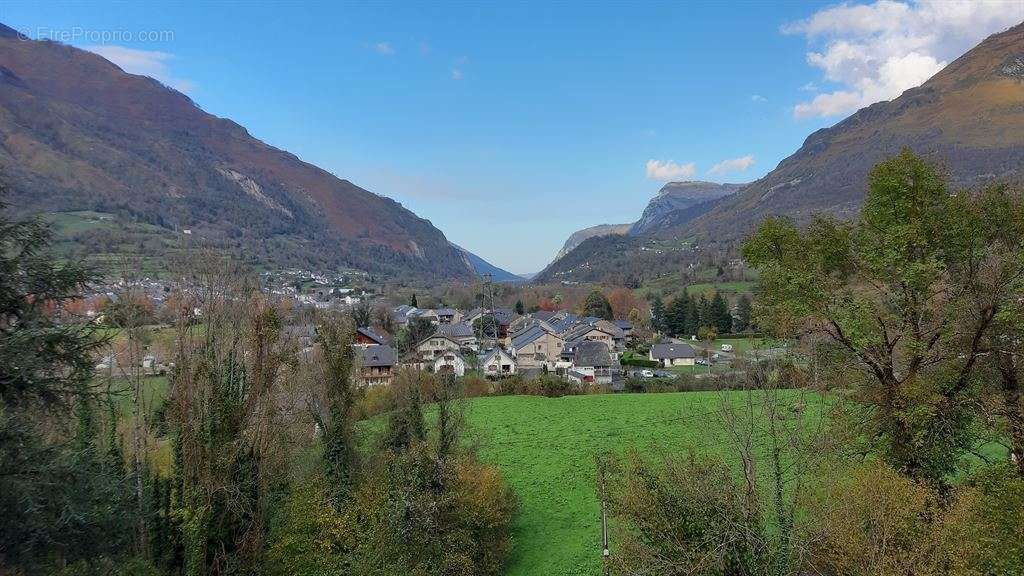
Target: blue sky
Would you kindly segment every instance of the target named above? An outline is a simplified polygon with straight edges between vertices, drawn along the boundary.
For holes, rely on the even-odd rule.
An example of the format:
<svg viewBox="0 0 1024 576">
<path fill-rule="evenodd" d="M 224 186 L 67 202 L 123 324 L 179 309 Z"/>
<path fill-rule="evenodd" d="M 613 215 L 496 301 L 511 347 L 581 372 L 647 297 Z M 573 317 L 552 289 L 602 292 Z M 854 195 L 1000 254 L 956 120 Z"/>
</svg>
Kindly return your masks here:
<svg viewBox="0 0 1024 576">
<path fill-rule="evenodd" d="M 550 260 L 569 234 L 588 225 L 634 221 L 667 178 L 741 182 L 757 179 L 798 148 L 807 135 L 870 101 L 889 98 L 916 84 L 985 35 L 1014 23 L 1016 5 L 997 2 L 951 15 L 934 3 L 879 2 L 865 6 L 816 3 L 577 3 L 250 3 L 195 4 L 7 2 L 0 6 L 0 20 L 34 37 L 54 38 L 101 53 L 132 72 L 149 74 L 188 93 L 206 111 L 238 121 L 254 135 L 374 192 L 394 198 L 439 227 L 453 241 L 514 272 L 536 272 Z"/>
</svg>

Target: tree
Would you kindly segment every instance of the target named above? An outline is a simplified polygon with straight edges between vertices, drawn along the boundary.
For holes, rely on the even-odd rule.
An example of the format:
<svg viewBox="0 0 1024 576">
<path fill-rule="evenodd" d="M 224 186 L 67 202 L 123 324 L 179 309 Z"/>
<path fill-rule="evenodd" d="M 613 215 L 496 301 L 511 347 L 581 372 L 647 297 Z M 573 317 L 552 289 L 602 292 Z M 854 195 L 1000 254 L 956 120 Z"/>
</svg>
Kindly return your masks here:
<svg viewBox="0 0 1024 576">
<path fill-rule="evenodd" d="M 664 304 L 660 296 L 655 295 L 651 302 L 651 329 L 657 332 L 667 331 L 665 324 L 665 309 Z"/>
<path fill-rule="evenodd" d="M 691 455 L 685 458 L 669 457 L 663 462 L 651 462 L 635 451 L 629 451 L 624 458 L 612 460 L 606 465 L 610 513 L 615 519 L 617 549 L 611 560 L 616 573 L 631 574 L 691 575 L 716 576 L 725 574 L 743 576 L 757 574 L 763 559 L 759 519 L 751 520 L 748 506 L 729 466 L 721 461 Z"/>
<path fill-rule="evenodd" d="M 666 333 L 672 336 L 678 336 L 687 334 L 688 320 L 688 315 L 691 304 L 690 296 L 685 292 L 682 295 L 678 296 L 672 301 L 666 314 L 665 323 Z"/>
<path fill-rule="evenodd" d="M 603 293 L 596 289 L 590 292 L 584 301 L 582 308 L 582 315 L 587 316 L 591 316 L 606 320 L 613 320 L 613 315 L 611 305 Z"/>
<path fill-rule="evenodd" d="M 314 420 L 322 433 L 324 449 L 323 456 L 328 487 L 336 504 L 340 504 L 348 493 L 354 483 L 359 464 L 359 456 L 356 443 L 355 424 L 356 419 L 355 406 L 360 396 L 359 391 L 351 376 L 354 360 L 352 325 L 329 317 L 319 324 L 317 332 L 318 354 L 313 364 L 318 393 L 313 395 L 316 401 L 310 403 Z"/>
<path fill-rule="evenodd" d="M 698 301 L 692 297 L 687 297 L 686 302 L 687 307 L 686 309 L 684 330 L 681 333 L 688 335 L 696 335 L 701 327 L 700 310 L 698 306 Z"/>
<path fill-rule="evenodd" d="M 641 307 L 642 303 L 636 296 L 633 290 L 619 287 L 612 290 L 608 297 L 608 300 L 611 307 L 614 318 L 620 320 L 627 318 L 630 310 Z"/>
<path fill-rule="evenodd" d="M 414 349 L 420 343 L 434 333 L 435 328 L 431 322 L 424 318 L 415 317 L 409 319 L 405 332 L 403 348 L 407 351 Z"/>
<path fill-rule="evenodd" d="M 521 315 L 525 314 L 525 308 L 523 303 L 521 299 L 518 299 L 515 304 L 515 307 L 514 307 L 516 314 Z"/>
<path fill-rule="evenodd" d="M 711 325 L 715 327 L 718 334 L 726 334 L 732 332 L 733 319 L 727 302 L 720 292 L 716 292 L 710 304 Z"/>
<path fill-rule="evenodd" d="M 351 316 L 356 327 L 366 327 L 370 326 L 373 319 L 373 311 L 369 303 L 364 299 L 353 306 L 350 311 Z"/>
<path fill-rule="evenodd" d="M 982 275 L 996 224 L 983 216 L 968 191 L 950 195 L 938 171 L 907 150 L 875 167 L 869 175 L 867 196 L 859 219 L 853 225 L 822 217 L 816 219 L 805 232 L 779 217 L 766 220 L 742 248 L 745 259 L 761 270 L 757 322 L 784 336 L 819 333 L 843 350 L 861 378 L 851 381 L 864 408 L 854 421 L 867 423 L 860 437 L 868 440 L 893 467 L 916 478 L 940 484 L 954 471 L 960 456 L 972 441 L 969 424 L 974 403 L 973 374 L 985 350 L 985 338 L 1002 306 L 1000 298 L 975 298 L 980 286 L 986 292 L 1005 293 L 1005 274 Z"/>
<path fill-rule="evenodd" d="M 751 298 L 746 294 L 742 294 L 737 303 L 737 315 L 734 324 L 734 328 L 736 332 L 743 332 L 751 327 L 752 305 Z"/>
<path fill-rule="evenodd" d="M 417 297 L 415 293 L 414 292 L 411 296 L 409 304 L 410 306 L 415 308 L 418 307 Z"/>
<path fill-rule="evenodd" d="M 9 221 L 5 215 L 6 207 L 0 195 L 0 471 L 0 563 L 16 572 L 52 572 L 65 563 L 85 562 L 90 567 L 132 550 L 135 514 L 128 497 L 131 493 L 117 449 L 117 432 L 111 429 L 109 450 L 99 444 L 103 425 L 95 408 L 108 395 L 92 383 L 93 357 L 106 343 L 92 325 L 65 314 L 64 304 L 79 298 L 83 287 L 95 279 L 91 270 L 74 263 L 63 262 L 51 253 L 52 232 L 41 220 Z"/>
</svg>

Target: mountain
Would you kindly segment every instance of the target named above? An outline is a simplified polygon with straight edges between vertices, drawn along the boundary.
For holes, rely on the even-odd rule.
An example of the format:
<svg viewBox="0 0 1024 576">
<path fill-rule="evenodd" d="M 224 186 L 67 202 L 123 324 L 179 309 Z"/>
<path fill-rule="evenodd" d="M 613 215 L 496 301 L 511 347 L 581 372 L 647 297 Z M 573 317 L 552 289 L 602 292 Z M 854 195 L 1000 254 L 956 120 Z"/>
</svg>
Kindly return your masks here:
<svg viewBox="0 0 1024 576">
<path fill-rule="evenodd" d="M 594 237 L 612 235 L 623 235 L 628 233 L 634 224 L 601 224 L 580 230 L 573 233 L 566 241 L 556 256 L 555 260 L 559 259 L 572 250 L 586 239 Z"/>
<path fill-rule="evenodd" d="M 684 181 L 666 183 L 649 202 L 639 220 L 631 224 L 603 224 L 577 231 L 570 236 L 552 262 L 533 278 L 538 281 L 548 281 L 571 278 L 577 281 L 587 281 L 608 280 L 608 275 L 613 273 L 618 277 L 628 277 L 633 283 L 644 274 L 627 273 L 623 275 L 622 266 L 626 265 L 628 254 L 640 250 L 645 243 L 642 238 L 636 240 L 607 238 L 613 236 L 645 237 L 667 230 L 672 230 L 706 213 L 723 200 L 741 188 L 743 184 L 722 184 L 699 181 Z M 654 248 L 654 255 L 665 253 L 662 248 Z M 575 253 L 577 248 L 585 242 L 586 248 Z M 568 259 L 564 258 L 572 252 L 574 258 Z M 645 260 L 650 260 L 650 254 L 645 254 Z"/>
<path fill-rule="evenodd" d="M 515 283 L 520 282 L 524 282 L 526 278 L 509 272 L 490 263 L 478 256 L 454 244 L 451 244 L 457 248 L 466 258 L 469 264 L 476 274 L 482 276 L 486 274 L 490 274 L 494 281 Z"/>
<path fill-rule="evenodd" d="M 655 232 L 683 224 L 688 221 L 685 216 L 689 215 L 691 219 L 703 213 L 697 206 L 704 206 L 706 210 L 713 206 L 712 202 L 734 193 L 745 185 L 741 184 L 722 184 L 699 181 L 668 182 L 648 204 L 639 220 L 630 228 L 629 233 L 636 236 Z M 680 211 L 687 211 L 685 215 L 673 214 Z"/>
<path fill-rule="evenodd" d="M 777 168 L 691 223 L 673 230 L 678 234 L 693 234 L 710 239 L 737 239 L 747 235 L 755 224 L 769 214 L 783 214 L 805 223 L 814 213 L 828 212 L 847 219 L 857 213 L 864 197 L 867 174 L 876 163 L 899 152 L 904 146 L 944 167 L 953 186 L 973 187 L 995 181 L 1024 179 L 1024 23 L 989 37 L 919 86 L 892 100 L 867 106 L 835 125 L 811 134 L 796 153 L 782 161 Z"/>
<path fill-rule="evenodd" d="M 984 40 L 920 86 L 907 91 L 891 101 L 877 103 L 860 110 L 831 127 L 811 133 L 801 148 L 762 178 L 720 198 L 671 212 L 669 217 L 653 220 L 630 233 L 635 242 L 590 239 L 540 273 L 538 281 L 609 281 L 621 279 L 640 284 L 672 274 L 699 262 L 699 252 L 727 254 L 767 215 L 786 215 L 803 224 L 815 214 L 830 213 L 845 219 L 856 215 L 865 196 L 867 175 L 873 166 L 905 147 L 943 167 L 953 187 L 975 187 L 996 181 L 1024 182 L 1024 23 Z"/>
<path fill-rule="evenodd" d="M 471 278 L 475 272 L 461 251 L 451 245 L 442 232 L 395 201 L 373 193 L 254 138 L 240 124 L 204 112 L 190 98 L 147 77 L 128 74 L 101 56 L 56 42 L 28 40 L 9 27 L 0 25 L 0 175 L 9 190 L 9 202 L 20 212 L 94 211 L 114 214 L 173 232 L 189 230 L 192 238 L 259 263 L 315 267 L 351 267 L 390 276 L 430 279 Z"/>
</svg>

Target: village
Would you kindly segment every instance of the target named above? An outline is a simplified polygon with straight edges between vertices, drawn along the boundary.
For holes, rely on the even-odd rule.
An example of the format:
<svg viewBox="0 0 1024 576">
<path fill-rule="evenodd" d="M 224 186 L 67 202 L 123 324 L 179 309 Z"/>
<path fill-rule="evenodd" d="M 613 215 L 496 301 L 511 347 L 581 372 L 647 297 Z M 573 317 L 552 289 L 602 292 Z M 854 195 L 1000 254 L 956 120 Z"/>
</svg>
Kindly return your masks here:
<svg viewBox="0 0 1024 576">
<path fill-rule="evenodd" d="M 646 369 L 623 365 L 622 360 L 629 347 L 637 343 L 637 335 L 630 320 L 608 320 L 592 316 L 581 316 L 565 310 L 518 314 L 511 308 L 478 308 L 463 312 L 452 308 L 422 309 L 407 304 L 391 309 L 391 324 L 403 334 L 427 333 L 426 337 L 414 339 L 404 352 L 399 352 L 394 338 L 379 327 L 363 326 L 358 328 L 355 343 L 360 352 L 361 366 L 359 374 L 361 381 L 369 385 L 389 384 L 397 368 L 406 367 L 459 377 L 474 371 L 490 379 L 519 375 L 525 378 L 554 375 L 575 384 L 604 386 L 616 391 L 623 389 L 625 379 L 630 376 L 675 378 L 677 373 L 650 368 L 691 367 L 708 361 L 699 358 L 699 351 L 686 342 L 675 341 L 647 346 Z"/>
<path fill-rule="evenodd" d="M 311 351 L 317 338 L 314 314 L 327 312 L 351 316 L 356 329 L 354 343 L 357 380 L 365 386 L 388 386 L 401 367 L 461 377 L 471 374 L 493 380 L 515 376 L 526 379 L 542 376 L 557 377 L 577 386 L 596 385 L 612 391 L 623 391 L 627 379 L 674 379 L 687 372 L 699 377 L 710 375 L 712 366 L 726 365 L 734 358 L 732 343 L 719 343 L 715 349 L 696 338 L 669 338 L 650 330 L 650 319 L 643 319 L 642 326 L 634 326 L 634 321 L 581 315 L 565 309 L 518 311 L 514 308 L 484 307 L 463 310 L 452 307 L 429 308 L 406 304 L 392 307 L 385 296 L 371 289 L 345 286 L 345 278 L 297 271 L 261 276 L 266 293 L 289 303 L 295 313 L 286 323 L 285 334 L 296 341 L 300 350 Z M 130 282 L 119 280 L 95 287 L 81 302 L 79 313 L 99 324 L 110 323 L 107 315 L 131 299 L 139 324 L 149 326 L 154 335 L 173 322 L 174 309 L 180 309 L 182 300 L 192 302 L 185 307 L 195 323 L 203 322 L 203 311 L 196 288 L 185 283 L 144 277 Z M 141 356 L 130 357 L 116 346 L 97 360 L 96 373 L 114 376 L 136 369 L 147 375 L 168 375 L 174 366 L 159 337 L 151 337 Z"/>
</svg>

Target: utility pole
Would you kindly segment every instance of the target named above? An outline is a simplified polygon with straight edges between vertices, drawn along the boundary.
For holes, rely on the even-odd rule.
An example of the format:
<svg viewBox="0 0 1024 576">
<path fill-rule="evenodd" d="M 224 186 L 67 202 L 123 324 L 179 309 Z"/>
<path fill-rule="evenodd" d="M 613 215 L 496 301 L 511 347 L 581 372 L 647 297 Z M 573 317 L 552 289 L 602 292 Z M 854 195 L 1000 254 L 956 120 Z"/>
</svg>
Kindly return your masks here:
<svg viewBox="0 0 1024 576">
<path fill-rule="evenodd" d="M 605 483 L 605 471 L 604 464 L 599 456 L 595 456 L 596 463 L 597 467 L 601 505 L 602 541 L 602 563 L 604 576 L 610 576 L 610 557 L 607 518 L 606 496 Z"/>
<path fill-rule="evenodd" d="M 496 317 L 494 313 L 494 300 L 492 278 L 493 278 L 492 274 L 488 272 L 483 275 L 487 292 L 488 314 L 490 316 L 491 338 L 496 340 L 497 334 Z M 487 331 L 486 323 L 482 321 L 482 331 L 485 335 Z"/>
</svg>

